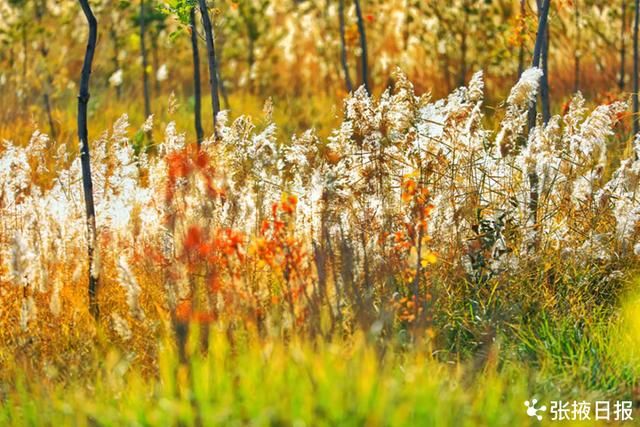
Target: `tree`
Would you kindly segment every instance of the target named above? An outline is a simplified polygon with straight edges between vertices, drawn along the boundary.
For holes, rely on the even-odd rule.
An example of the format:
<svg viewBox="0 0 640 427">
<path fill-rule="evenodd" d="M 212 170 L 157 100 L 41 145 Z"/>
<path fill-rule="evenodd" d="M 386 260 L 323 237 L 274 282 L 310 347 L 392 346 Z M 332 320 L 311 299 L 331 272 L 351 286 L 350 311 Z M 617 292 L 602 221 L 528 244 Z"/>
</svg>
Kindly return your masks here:
<svg viewBox="0 0 640 427">
<path fill-rule="evenodd" d="M 548 68 L 547 64 L 548 50 L 548 29 L 547 24 L 550 5 L 550 0 L 538 0 L 538 14 L 539 18 L 533 57 L 532 66 L 540 68 L 542 65 L 543 73 L 540 84 L 540 92 L 543 106 L 543 120 L 545 124 L 549 121 L 549 110 L 548 87 L 547 72 Z M 529 206 L 529 219 L 532 224 L 536 224 L 537 220 L 539 193 L 538 191 L 539 177 L 535 169 L 528 172 L 528 178 L 530 187 Z M 536 103 L 534 100 L 529 111 L 529 130 L 533 129 L 536 123 Z"/>
<path fill-rule="evenodd" d="M 150 37 L 151 43 L 151 50 L 153 70 L 155 95 L 158 96 L 160 93 L 160 80 L 158 77 L 158 70 L 160 69 L 158 48 L 159 40 L 161 33 L 165 29 L 164 15 L 157 13 L 155 6 L 150 13 L 147 14 L 151 25 Z"/>
<path fill-rule="evenodd" d="M 639 100 L 638 98 L 639 84 L 638 80 L 639 66 L 638 37 L 640 16 L 640 0 L 635 0 L 635 11 L 633 37 L 633 96 L 632 94 L 633 102 L 633 136 L 637 135 L 640 129 L 640 120 L 638 116 L 639 112 Z"/>
<path fill-rule="evenodd" d="M 140 0 L 139 26 L 140 28 L 140 47 L 142 62 L 143 89 L 145 118 L 149 117 L 151 113 L 149 92 L 148 71 L 148 65 L 146 48 L 145 41 L 145 22 L 146 18 L 145 11 L 145 5 L 144 0 Z"/>
<path fill-rule="evenodd" d="M 216 127 L 216 117 L 220 110 L 220 103 L 218 91 L 218 76 L 212 25 L 207 6 L 206 0 L 198 0 L 201 13 L 203 26 L 205 34 L 208 60 L 210 90 L 212 107 L 214 134 L 217 134 Z"/>
<path fill-rule="evenodd" d="M 508 45 L 501 46 L 501 34 L 507 26 L 495 19 L 496 15 L 504 22 L 515 13 L 511 7 L 507 7 L 503 2 L 474 1 L 470 0 L 453 0 L 446 2 L 421 2 L 426 13 L 436 18 L 433 32 L 435 49 L 441 58 L 442 66 L 442 74 L 446 83 L 446 92 L 451 91 L 454 86 L 463 86 L 468 76 L 468 71 L 475 68 L 483 68 L 488 74 L 497 75 L 502 75 L 509 69 L 504 66 L 505 56 L 509 50 Z M 521 10 L 513 43 L 522 46 L 522 57 L 524 62 L 524 41 L 525 13 Z M 491 44 L 478 42 L 482 40 L 492 40 Z M 520 6 L 527 6 L 523 2 Z"/>
<path fill-rule="evenodd" d="M 171 0 L 161 8 L 165 15 L 173 14 L 181 25 L 180 30 L 187 28 L 190 35 L 190 39 L 192 52 L 194 91 L 194 123 L 198 145 L 200 145 L 204 138 L 201 117 L 201 89 L 200 66 L 200 59 L 198 43 L 198 34 L 196 22 L 196 4 L 195 0 Z M 174 38 L 181 32 L 177 31 L 170 36 Z"/>
<path fill-rule="evenodd" d="M 541 62 L 543 74 L 541 78 L 540 87 L 541 106 L 542 112 L 543 123 L 546 124 L 549 122 L 551 116 L 550 111 L 549 89 L 548 78 L 549 70 L 548 63 L 549 41 L 550 37 L 549 26 L 546 24 L 541 58 Z"/>
<path fill-rule="evenodd" d="M 22 83 L 25 88 L 28 87 L 27 73 L 29 69 L 29 58 L 28 54 L 29 40 L 29 34 L 34 36 L 33 44 L 40 55 L 33 58 L 36 64 L 36 78 L 40 82 L 44 112 L 47 118 L 49 129 L 49 133 L 52 139 L 56 139 L 57 135 L 57 131 L 53 119 L 51 101 L 51 89 L 53 85 L 53 78 L 49 70 L 49 64 L 47 40 L 48 36 L 46 27 L 43 23 L 43 18 L 47 12 L 46 1 L 37 0 L 32 2 L 25 0 L 9 0 L 8 4 L 13 8 L 18 18 L 16 24 L 19 30 L 20 34 L 23 53 L 22 76 Z M 30 18 L 31 11 L 35 16 L 35 20 Z"/>
<path fill-rule="evenodd" d="M 353 92 L 353 86 L 350 75 L 348 66 L 345 35 L 345 31 L 344 0 L 339 0 L 339 30 L 340 34 L 341 54 L 341 64 L 344 74 L 346 88 L 348 92 Z"/>
<path fill-rule="evenodd" d="M 38 31 L 40 34 L 39 50 L 41 55 L 43 74 L 43 89 L 42 87 L 43 102 L 45 111 L 49 125 L 51 138 L 55 140 L 57 138 L 57 134 L 52 114 L 51 99 L 50 91 L 53 84 L 53 79 L 48 68 L 48 55 L 49 51 L 46 42 L 45 28 L 42 24 L 43 15 L 46 15 L 46 1 L 41 1 L 39 5 L 37 2 L 34 6 L 35 10 L 36 21 L 39 27 Z"/>
<path fill-rule="evenodd" d="M 626 45 L 625 41 L 626 19 L 626 0 L 621 0 L 621 20 L 620 43 L 620 65 L 618 86 L 620 91 L 624 91 L 625 85 L 625 81 Z"/>
<path fill-rule="evenodd" d="M 542 68 L 544 69 L 547 60 L 545 58 L 543 64 L 542 60 L 548 50 L 544 45 L 548 44 L 547 40 L 547 27 L 548 15 L 550 7 L 550 0 L 539 0 L 538 25 L 534 49 L 532 64 L 533 67 Z M 536 118 L 536 102 L 534 101 L 529 111 L 529 129 L 531 129 L 535 126 Z M 548 89 L 548 81 L 545 73 L 542 78 L 540 84 L 540 93 Z M 543 102 L 547 104 L 547 110 L 548 108 L 548 95 L 545 102 L 545 97 L 542 98 Z M 549 119 L 545 117 L 545 124 Z"/>
<path fill-rule="evenodd" d="M 194 122 L 198 144 L 200 145 L 204 136 L 201 119 L 201 89 L 200 64 L 198 42 L 195 14 L 196 13 L 195 6 L 191 6 L 190 9 L 189 14 L 190 36 L 192 49 L 193 67 L 194 91 Z"/>
<path fill-rule="evenodd" d="M 82 9 L 88 24 L 89 32 L 88 40 L 81 74 L 77 117 L 78 135 L 81 146 L 81 162 L 83 189 L 84 193 L 88 235 L 87 239 L 89 270 L 89 309 L 96 320 L 99 315 L 99 309 L 97 301 L 98 271 L 94 264 L 94 254 L 96 242 L 96 229 L 95 210 L 88 138 L 87 119 L 87 107 L 90 96 L 89 89 L 89 82 L 97 38 L 97 32 L 98 28 L 97 21 L 87 0 L 79 0 Z"/>
<path fill-rule="evenodd" d="M 121 72 L 121 67 L 119 55 L 122 45 L 120 37 L 122 30 L 119 26 L 124 24 L 121 23 L 122 17 L 122 12 L 125 11 L 129 4 L 121 1 L 117 8 L 105 16 L 108 18 L 109 33 L 109 37 L 111 44 L 113 53 L 111 58 L 113 66 L 111 73 L 112 76 L 116 73 Z M 120 99 L 122 95 L 122 81 L 115 85 L 117 99 Z"/>
<path fill-rule="evenodd" d="M 250 91 L 254 91 L 253 70 L 256 59 L 255 52 L 257 42 L 261 32 L 260 24 L 263 16 L 266 12 L 269 2 L 262 0 L 257 1 L 242 1 L 237 3 L 237 9 L 240 20 L 246 31 L 247 39 L 247 55 L 248 71 L 247 75 L 249 84 Z"/>
<path fill-rule="evenodd" d="M 367 93 L 370 94 L 370 89 L 368 81 L 368 60 L 367 43 L 364 24 L 364 21 L 360 3 L 360 0 L 354 0 L 356 14 L 357 20 L 357 25 L 360 39 L 361 55 L 362 83 L 364 86 Z"/>
<path fill-rule="evenodd" d="M 518 42 L 519 46 L 518 61 L 518 69 L 517 74 L 519 79 L 522 74 L 524 70 L 524 61 L 525 55 L 524 38 L 522 34 L 524 31 L 526 15 L 526 4 L 525 0 L 520 0 L 520 14 L 518 24 Z"/>
<path fill-rule="evenodd" d="M 579 0 L 575 0 L 574 7 L 574 22 L 576 34 L 576 47 L 574 50 L 574 92 L 578 91 L 580 87 L 580 60 L 582 53 L 582 48 L 581 44 L 582 36 L 581 26 L 580 7 Z"/>
</svg>

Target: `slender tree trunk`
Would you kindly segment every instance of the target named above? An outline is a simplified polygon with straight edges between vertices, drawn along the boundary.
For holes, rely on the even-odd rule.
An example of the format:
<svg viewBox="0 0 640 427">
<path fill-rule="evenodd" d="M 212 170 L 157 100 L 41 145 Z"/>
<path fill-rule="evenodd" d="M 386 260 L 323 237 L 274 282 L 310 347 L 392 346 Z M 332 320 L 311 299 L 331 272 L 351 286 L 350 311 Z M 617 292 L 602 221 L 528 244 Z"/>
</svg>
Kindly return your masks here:
<svg viewBox="0 0 640 427">
<path fill-rule="evenodd" d="M 194 97 L 194 119 L 198 145 L 200 145 L 203 139 L 204 135 L 201 118 L 201 94 L 200 71 L 200 64 L 198 42 L 195 14 L 195 5 L 190 11 L 191 42 L 193 58 Z"/>
<path fill-rule="evenodd" d="M 53 79 L 48 69 L 48 51 L 43 33 L 42 32 L 41 37 L 39 50 L 43 60 L 45 72 L 43 90 L 43 99 L 44 107 L 50 130 L 50 135 L 53 140 L 57 139 L 57 134 L 52 114 L 50 91 L 53 83 Z M 43 1 L 35 6 L 36 18 L 38 25 L 42 25 L 42 17 L 46 10 L 46 2 Z"/>
<path fill-rule="evenodd" d="M 549 106 L 547 76 L 547 65 L 546 54 L 548 47 L 548 32 L 547 26 L 548 14 L 551 0 L 538 0 L 538 11 L 539 19 L 532 64 L 533 67 L 542 67 L 544 73 L 540 83 L 540 91 L 543 107 L 543 119 L 546 124 L 548 120 Z M 537 224 L 537 219 L 539 196 L 538 186 L 540 181 L 538 175 L 535 170 L 528 172 L 528 178 L 530 187 L 529 208 L 529 222 L 534 225 Z M 529 131 L 536 125 L 536 105 L 535 100 L 529 111 Z M 532 248 L 538 247 L 536 243 L 533 243 Z"/>
<path fill-rule="evenodd" d="M 50 130 L 51 139 L 56 141 L 57 136 L 57 132 L 55 126 L 52 113 L 51 102 L 49 93 L 49 89 L 51 85 L 50 79 L 47 79 L 47 82 L 45 84 L 46 88 L 43 94 L 43 101 L 48 122 Z"/>
<path fill-rule="evenodd" d="M 156 30 L 151 32 L 152 56 L 153 74 L 155 95 L 157 98 L 160 94 L 160 82 L 157 76 L 157 72 L 159 68 L 158 42 L 159 33 Z"/>
<path fill-rule="evenodd" d="M 463 30 L 460 48 L 460 58 L 461 64 L 460 69 L 460 73 L 458 81 L 458 86 L 464 86 L 466 81 L 467 67 L 466 53 L 467 49 L 467 36 L 466 29 Z"/>
<path fill-rule="evenodd" d="M 225 110 L 231 110 L 227 88 L 225 84 L 225 80 L 223 78 L 221 69 L 220 64 L 224 62 L 222 56 L 222 52 L 224 52 L 224 48 L 225 38 L 221 35 L 218 40 L 217 49 L 218 50 L 216 60 L 216 69 L 218 81 L 219 89 L 219 95 L 221 95 L 223 104 Z"/>
<path fill-rule="evenodd" d="M 543 122 L 546 125 L 549 121 L 551 116 L 550 111 L 550 102 L 548 78 L 549 71 L 548 64 L 549 36 L 549 28 L 547 24 L 546 31 L 546 35 L 544 41 L 541 62 L 542 60 L 542 66 L 543 74 L 541 79 L 540 88 L 540 92 L 542 112 Z"/>
<path fill-rule="evenodd" d="M 96 243 L 96 231 L 95 208 L 93 194 L 87 124 L 87 107 L 90 96 L 89 91 L 89 82 L 97 38 L 97 21 L 87 0 L 78 0 L 81 6 L 89 27 L 89 35 L 81 74 L 80 87 L 78 99 L 78 113 L 77 117 L 78 135 L 81 145 L 81 157 L 82 177 L 87 224 L 88 261 L 89 265 L 89 308 L 94 318 L 98 319 L 99 311 L 96 295 L 98 283 L 98 270 L 94 264 L 94 254 Z"/>
<path fill-rule="evenodd" d="M 217 135 L 217 122 L 216 117 L 220 109 L 220 103 L 218 91 L 218 76 L 212 25 L 206 3 L 206 0 L 198 0 L 202 18 L 206 41 L 208 59 L 210 91 L 211 96 L 213 119 L 214 135 Z"/>
<path fill-rule="evenodd" d="M 22 28 L 22 45 L 23 53 L 22 74 L 21 85 L 23 90 L 28 87 L 27 75 L 28 65 L 28 47 L 27 28 L 26 17 L 23 17 Z M 23 108 L 26 109 L 29 101 L 26 92 L 23 92 L 22 96 L 22 100 Z"/>
<path fill-rule="evenodd" d="M 114 26 L 113 21 L 109 31 L 110 38 L 113 46 L 113 55 L 112 60 L 114 68 L 113 73 L 117 72 L 120 68 L 120 62 L 119 64 L 118 54 L 120 50 L 120 45 L 117 33 Z M 122 84 L 116 86 L 116 91 L 117 99 L 120 99 L 122 94 Z"/>
<path fill-rule="evenodd" d="M 581 39 L 582 34 L 581 30 L 580 21 L 580 7 L 579 0 L 575 0 L 574 5 L 574 14 L 576 33 L 576 47 L 574 50 L 574 93 L 578 92 L 580 87 L 580 60 L 582 52 Z"/>
<path fill-rule="evenodd" d="M 223 102 L 225 110 L 230 110 L 230 105 L 229 101 L 228 94 L 224 81 L 220 73 L 220 69 L 221 68 L 217 67 L 217 76 L 219 83 L 220 94 L 222 95 Z"/>
<path fill-rule="evenodd" d="M 446 84 L 446 91 L 445 96 L 452 91 L 453 81 L 451 74 L 450 58 L 448 53 L 445 48 L 445 52 L 442 56 L 443 68 L 443 72 Z M 436 47 L 437 49 L 437 42 Z"/>
<path fill-rule="evenodd" d="M 255 42 L 257 38 L 257 32 L 255 29 L 255 25 L 251 18 L 252 11 L 247 12 L 242 5 L 239 9 L 247 34 L 247 50 L 248 48 L 247 57 L 248 68 L 247 79 L 250 93 L 254 92 L 253 72 L 252 72 L 255 61 Z"/>
<path fill-rule="evenodd" d="M 532 66 L 533 67 L 541 68 L 541 59 L 545 42 L 546 31 L 549 9 L 551 0 L 540 0 L 539 15 L 537 32 L 533 55 Z M 536 102 L 534 101 L 529 111 L 528 124 L 530 130 L 536 125 Z M 542 85 L 545 83 L 543 78 L 540 83 L 541 88 L 540 92 L 542 92 Z"/>
<path fill-rule="evenodd" d="M 620 45 L 620 66 L 618 86 L 620 91 L 624 91 L 625 85 L 626 63 L 626 45 L 625 41 L 626 19 L 626 0 L 621 0 L 621 22 Z"/>
<path fill-rule="evenodd" d="M 248 76 L 249 88 L 252 93 L 254 89 L 253 74 L 253 68 L 255 61 L 255 42 L 251 34 L 248 38 L 248 59 L 247 57 L 248 65 Z"/>
<path fill-rule="evenodd" d="M 634 137 L 638 134 L 640 126 L 640 118 L 638 117 L 639 109 L 639 101 L 638 97 L 639 85 L 638 79 L 639 67 L 638 37 L 640 16 L 640 0 L 635 0 L 635 11 L 633 37 L 633 96 L 632 94 L 633 102 L 633 133 Z"/>
<path fill-rule="evenodd" d="M 346 88 L 348 92 L 353 92 L 353 86 L 348 67 L 346 46 L 345 27 L 344 4 L 344 0 L 339 0 L 339 26 L 341 49 L 341 63 L 345 79 Z"/>
<path fill-rule="evenodd" d="M 28 66 L 27 67 L 28 61 L 28 46 L 26 18 L 22 25 L 22 36 L 23 58 L 23 69 L 22 71 L 23 83 L 26 84 L 26 78 Z"/>
<path fill-rule="evenodd" d="M 524 38 L 521 33 L 520 38 L 518 60 L 518 80 L 524 71 L 524 61 L 525 55 Z M 526 5 L 525 0 L 520 0 L 520 26 L 521 26 L 520 30 L 524 32 L 524 26 L 526 11 Z"/>
<path fill-rule="evenodd" d="M 43 99 L 48 122 L 50 130 L 51 139 L 56 140 L 57 138 L 57 132 L 54 121 L 53 117 L 52 108 L 51 93 L 53 84 L 53 79 L 51 75 L 47 69 L 47 73 L 45 83 L 45 87 L 43 95 Z"/>
<path fill-rule="evenodd" d="M 460 68 L 458 79 L 458 86 L 460 87 L 465 85 L 467 70 L 467 37 L 468 37 L 466 25 L 462 25 L 462 30 L 460 36 Z M 463 10 L 463 19 L 466 23 L 468 19 L 468 3 L 464 2 L 462 6 Z"/>
<path fill-rule="evenodd" d="M 360 2 L 360 0 L 354 0 L 355 7 L 357 19 L 357 25 L 359 33 L 361 49 L 361 58 L 362 78 L 362 82 L 368 94 L 371 93 L 369 84 L 368 79 L 369 72 L 368 67 L 368 59 L 367 44 L 363 17 Z"/>
<path fill-rule="evenodd" d="M 148 69 L 147 55 L 145 43 L 145 7 L 144 0 L 140 0 L 140 44 L 142 63 L 142 68 L 144 105 L 145 119 L 151 115 L 149 88 L 148 73 L 147 67 Z"/>
</svg>

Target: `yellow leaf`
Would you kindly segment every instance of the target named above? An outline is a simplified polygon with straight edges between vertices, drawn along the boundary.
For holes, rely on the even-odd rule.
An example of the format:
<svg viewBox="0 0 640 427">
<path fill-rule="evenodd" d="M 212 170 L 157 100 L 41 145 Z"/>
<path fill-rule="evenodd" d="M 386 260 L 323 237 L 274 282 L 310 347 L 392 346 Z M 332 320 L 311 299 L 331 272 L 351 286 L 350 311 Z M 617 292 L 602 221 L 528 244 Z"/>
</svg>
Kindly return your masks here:
<svg viewBox="0 0 640 427">
<path fill-rule="evenodd" d="M 421 261 L 421 266 L 425 267 L 430 264 L 434 264 L 437 262 L 437 258 L 435 254 L 432 252 L 428 251 L 428 252 L 424 254 Z"/>
</svg>

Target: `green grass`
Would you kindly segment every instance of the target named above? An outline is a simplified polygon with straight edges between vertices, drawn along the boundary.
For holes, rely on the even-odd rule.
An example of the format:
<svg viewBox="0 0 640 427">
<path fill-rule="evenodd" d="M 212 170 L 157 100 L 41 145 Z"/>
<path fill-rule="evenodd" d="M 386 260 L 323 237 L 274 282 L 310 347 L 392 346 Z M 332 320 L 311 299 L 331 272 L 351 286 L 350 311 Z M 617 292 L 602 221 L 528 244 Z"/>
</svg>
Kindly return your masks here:
<svg viewBox="0 0 640 427">
<path fill-rule="evenodd" d="M 617 317 L 591 319 L 580 326 L 550 320 L 543 315 L 538 322 L 521 328 L 514 338 L 497 337 L 491 347 L 467 360 L 456 360 L 453 354 L 432 354 L 427 345 L 406 348 L 358 334 L 346 341 L 317 342 L 295 337 L 287 341 L 277 338 L 260 338 L 249 332 L 234 332 L 232 345 L 226 330 L 216 327 L 210 332 L 208 351 L 203 351 L 194 331 L 188 345 L 189 365 L 181 365 L 170 341 L 159 343 L 157 365 L 153 373 L 145 372 L 137 362 L 138 356 L 122 349 L 95 350 L 103 353 L 86 370 L 87 374 L 70 379 L 29 375 L 16 366 L 6 367 L 2 386 L 3 402 L 0 408 L 0 425 L 154 426 L 241 425 L 272 426 L 499 426 L 540 425 L 538 421 L 527 416 L 523 402 L 535 396 L 544 404 L 552 400 L 632 400 L 639 373 L 637 327 L 640 322 L 638 299 L 629 297 Z M 554 425 L 547 414 L 541 425 Z M 574 425 L 598 425 L 594 423 L 576 421 Z"/>
</svg>

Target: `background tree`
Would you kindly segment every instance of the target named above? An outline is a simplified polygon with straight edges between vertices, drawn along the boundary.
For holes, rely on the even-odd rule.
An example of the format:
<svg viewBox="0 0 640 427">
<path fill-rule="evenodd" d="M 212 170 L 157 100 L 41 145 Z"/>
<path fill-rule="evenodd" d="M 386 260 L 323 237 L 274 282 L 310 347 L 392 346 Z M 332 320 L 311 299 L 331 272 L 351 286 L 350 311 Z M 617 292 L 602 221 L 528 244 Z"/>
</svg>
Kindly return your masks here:
<svg viewBox="0 0 640 427">
<path fill-rule="evenodd" d="M 574 12 L 574 23 L 576 35 L 576 40 L 575 42 L 576 46 L 574 52 L 574 92 L 578 91 L 580 87 L 580 60 L 582 53 L 582 42 L 581 19 L 580 10 L 581 12 L 581 6 L 579 0 L 574 0 L 573 6 Z M 544 55 L 548 57 L 548 40 L 547 42 L 546 55 Z"/>
<path fill-rule="evenodd" d="M 549 74 L 548 57 L 550 38 L 550 30 L 549 25 L 545 23 L 543 43 L 541 55 L 541 66 L 543 73 L 540 84 L 540 92 L 542 116 L 544 124 L 547 124 L 551 116 L 550 110 L 549 79 Z M 538 0 L 539 13 L 546 13 L 548 22 L 548 15 L 551 0 Z M 543 7 L 547 7 L 545 11 L 542 10 Z M 542 3 L 546 1 L 546 5 Z"/>
<path fill-rule="evenodd" d="M 639 48 L 638 43 L 640 19 L 640 0 L 635 0 L 634 28 L 633 33 L 633 96 L 632 94 L 633 102 L 633 136 L 637 135 L 640 129 L 639 106 L 639 96 L 638 91 L 640 90 L 638 78 L 639 68 Z"/>
<path fill-rule="evenodd" d="M 156 2 L 152 2 L 147 13 L 147 17 L 151 46 L 151 52 L 154 83 L 154 94 L 159 97 L 161 81 L 158 77 L 158 72 L 160 69 L 160 57 L 159 48 L 160 38 L 166 27 L 166 15 L 161 12 Z"/>
<path fill-rule="evenodd" d="M 193 76 L 194 94 L 194 125 L 198 144 L 200 144 L 204 138 L 201 116 L 201 89 L 200 66 L 200 59 L 198 43 L 198 35 L 196 17 L 196 9 L 197 5 L 195 0 L 173 0 L 164 4 L 161 9 L 165 15 L 174 15 L 180 24 L 180 29 L 170 35 L 173 40 L 185 30 L 189 33 L 192 53 Z"/>
<path fill-rule="evenodd" d="M 545 56 L 548 51 L 545 46 L 547 43 L 547 24 L 550 5 L 550 0 L 539 0 L 538 24 L 532 62 L 532 67 L 536 67 L 542 69 L 547 68 Z M 544 97 L 541 95 L 548 92 L 548 81 L 545 76 L 547 75 L 544 73 L 540 83 L 540 92 L 544 106 L 543 105 L 543 112 L 546 107 L 548 112 L 548 96 Z M 534 101 L 529 111 L 529 129 L 531 129 L 535 126 L 537 110 L 536 107 L 536 102 Z M 548 117 L 544 115 L 544 123 L 548 122 Z"/>
<path fill-rule="evenodd" d="M 620 64 L 619 74 L 618 85 L 620 91 L 624 91 L 625 85 L 625 77 L 626 47 L 625 39 L 626 27 L 626 8 L 627 10 L 626 0 L 621 0 L 621 4 L 620 11 L 621 9 L 620 20 L 621 25 L 620 28 L 620 46 L 619 50 Z"/>
<path fill-rule="evenodd" d="M 548 28 L 547 23 L 551 0 L 538 0 L 538 25 L 532 63 L 533 67 L 543 68 L 543 75 L 540 82 L 540 93 L 542 100 L 543 108 L 543 123 L 546 124 L 549 119 L 549 113 L 548 82 L 547 78 L 548 68 L 547 62 L 548 42 Z M 534 169 L 528 172 L 528 179 L 530 187 L 529 204 L 529 220 L 531 224 L 537 224 L 538 220 L 539 184 L 539 177 L 537 171 Z M 529 132 L 535 127 L 537 111 L 535 99 L 529 109 Z"/>
<path fill-rule="evenodd" d="M 520 8 L 519 15 L 517 23 L 517 37 L 519 53 L 518 54 L 518 68 L 517 75 L 519 80 L 521 75 L 524 70 L 525 56 L 525 40 L 524 36 L 526 21 L 526 0 L 520 0 Z"/>
<path fill-rule="evenodd" d="M 97 320 L 99 313 L 99 308 L 97 300 L 98 268 L 94 264 L 95 259 L 94 255 L 97 242 L 95 211 L 89 144 L 88 137 L 87 110 L 88 102 L 90 97 L 89 86 L 91 72 L 97 39 L 98 24 L 90 6 L 88 0 L 79 0 L 82 9 L 88 24 L 89 34 L 81 75 L 78 99 L 78 112 L 77 117 L 78 135 L 81 146 L 81 158 L 82 176 L 87 224 L 87 231 L 89 291 L 89 305 L 90 311 Z"/>
<path fill-rule="evenodd" d="M 20 78 L 19 83 L 21 96 L 19 97 L 24 108 L 27 105 L 30 86 L 28 80 L 28 74 L 30 57 L 30 38 L 33 28 L 29 27 L 34 24 L 29 12 L 29 2 L 26 0 L 8 0 L 8 3 L 15 15 L 13 22 L 13 26 L 14 36 L 12 41 L 17 44 L 20 48 L 22 58 L 20 66 Z"/>
<path fill-rule="evenodd" d="M 47 15 L 47 5 L 46 0 L 35 1 L 34 9 L 37 27 L 36 31 L 39 35 L 38 47 L 41 57 L 38 68 L 41 75 L 43 104 L 49 126 L 50 134 L 51 138 L 55 140 L 57 137 L 57 133 L 52 113 L 52 107 L 51 92 L 53 84 L 53 79 L 49 69 L 49 65 L 47 40 L 49 37 L 46 26 L 43 25 L 43 16 Z"/>
<path fill-rule="evenodd" d="M 112 55 L 111 56 L 112 66 L 110 76 L 117 75 L 122 75 L 123 71 L 123 64 L 120 59 L 120 56 L 123 52 L 124 47 L 123 36 L 128 30 L 128 22 L 125 18 L 130 12 L 130 7 L 131 3 L 126 1 L 120 1 L 117 5 L 104 14 L 103 21 L 107 20 L 108 33 Z M 117 99 L 122 98 L 122 79 L 118 77 L 118 81 L 111 85 L 115 87 Z"/>
<path fill-rule="evenodd" d="M 365 88 L 365 89 L 370 95 L 371 91 L 369 84 L 369 76 L 368 53 L 367 41 L 366 36 L 365 27 L 362 9 L 361 10 L 360 0 L 354 0 L 354 2 L 357 20 L 357 24 L 360 42 L 360 47 L 361 51 L 360 55 L 361 61 L 361 69 L 362 79 L 361 77 L 362 84 Z"/>
<path fill-rule="evenodd" d="M 140 33 L 139 32 L 140 40 L 140 51 L 142 63 L 143 96 L 144 100 L 144 107 L 145 119 L 151 115 L 150 98 L 149 88 L 148 63 L 146 45 L 145 41 L 146 31 L 147 16 L 145 4 L 145 0 L 140 0 L 140 5 L 138 18 Z"/>
<path fill-rule="evenodd" d="M 522 56 L 524 62 L 525 24 L 525 18 L 520 9 L 514 9 L 512 4 L 507 5 L 500 2 L 479 2 L 467 0 L 455 0 L 444 4 L 437 2 L 426 2 L 424 6 L 424 14 L 423 19 L 430 17 L 435 18 L 433 33 L 434 43 L 441 60 L 442 74 L 445 78 L 447 90 L 451 90 L 455 87 L 465 84 L 470 70 L 477 68 L 482 68 L 489 74 L 493 71 L 497 76 L 504 72 L 504 64 L 509 58 L 508 51 L 507 38 L 499 35 L 509 30 L 508 20 L 520 19 L 516 24 L 516 45 L 523 45 Z M 491 43 L 478 44 L 478 40 L 491 40 Z"/>
<path fill-rule="evenodd" d="M 189 17 L 190 35 L 192 51 L 193 63 L 194 96 L 194 123 L 198 144 L 201 144 L 204 136 L 201 117 L 201 88 L 200 65 L 196 19 L 196 6 L 192 4 L 189 10 Z"/>
<path fill-rule="evenodd" d="M 341 65 L 344 75 L 345 83 L 347 92 L 353 92 L 353 86 L 350 75 L 347 58 L 347 53 L 345 35 L 345 19 L 344 0 L 339 0 L 339 24 L 341 60 Z"/>
<path fill-rule="evenodd" d="M 215 48 L 212 22 L 211 21 L 206 0 L 198 0 L 199 4 L 206 41 L 209 75 L 210 91 L 212 107 L 213 121 L 214 135 L 216 132 L 216 117 L 220 110 L 218 75 Z"/>
<path fill-rule="evenodd" d="M 247 45 L 246 51 L 247 59 L 247 76 L 249 91 L 255 92 L 254 77 L 254 65 L 256 61 L 256 44 L 263 29 L 261 27 L 261 16 L 265 13 L 269 3 L 263 0 L 243 1 L 236 3 L 236 8 L 240 17 L 245 30 Z"/>
</svg>

